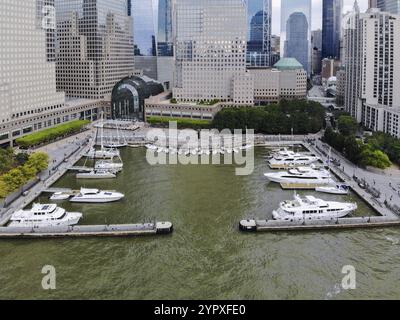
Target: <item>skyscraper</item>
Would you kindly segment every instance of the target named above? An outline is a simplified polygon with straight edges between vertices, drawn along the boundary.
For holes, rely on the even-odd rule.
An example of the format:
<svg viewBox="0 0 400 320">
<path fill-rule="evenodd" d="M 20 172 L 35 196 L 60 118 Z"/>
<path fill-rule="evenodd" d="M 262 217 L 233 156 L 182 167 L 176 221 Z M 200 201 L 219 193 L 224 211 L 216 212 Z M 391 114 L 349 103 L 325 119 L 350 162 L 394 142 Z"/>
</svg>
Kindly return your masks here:
<svg viewBox="0 0 400 320">
<path fill-rule="evenodd" d="M 246 71 L 246 44 L 248 28 L 247 29 L 246 3 L 241 0 L 177 0 L 174 11 L 175 19 L 176 73 L 173 94 L 178 101 L 211 101 L 216 99 L 221 101 L 239 105 L 252 105 L 254 96 L 253 78 Z"/>
<path fill-rule="evenodd" d="M 310 48 L 308 38 L 308 33 L 309 27 L 307 19 L 305 15 L 301 12 L 295 12 L 290 15 L 287 21 L 286 34 L 286 39 L 284 47 L 284 57 L 291 58 L 296 58 L 303 66 L 306 71 L 309 66 L 309 58 L 310 54 L 309 52 Z"/>
<path fill-rule="evenodd" d="M 382 10 L 382 11 L 389 12 L 395 14 L 400 14 L 400 0 L 377 0 L 376 3 L 376 7 Z"/>
<path fill-rule="evenodd" d="M 135 55 L 140 56 L 157 56 L 157 21 L 155 4 L 153 0 L 133 0 L 132 5 L 132 12 L 134 25 L 133 26 L 134 33 L 135 51 Z"/>
<path fill-rule="evenodd" d="M 52 5 L 49 1 L 44 2 L 35 0 L 15 1 L 2 1 L 0 3 L 0 116 L 0 146 L 24 134 L 32 132 L 54 124 L 53 114 L 64 110 L 65 94 L 56 90 L 56 82 L 55 63 L 51 61 L 53 54 L 53 38 L 49 39 L 48 35 L 54 32 L 54 26 L 46 24 L 43 19 L 42 9 L 47 5 Z"/>
<path fill-rule="evenodd" d="M 159 0 L 158 7 L 158 32 L 157 36 L 158 56 L 173 56 L 173 37 L 172 30 L 173 26 L 172 17 L 172 0 Z"/>
<path fill-rule="evenodd" d="M 400 75 L 400 66 L 397 62 L 400 58 L 400 41 L 398 37 L 400 30 L 400 16 L 381 11 L 377 9 L 370 9 L 365 13 L 361 13 L 357 7 L 354 12 L 345 20 L 347 24 L 344 34 L 346 85 L 345 96 L 345 109 L 354 117 L 366 127 L 376 131 L 383 131 L 391 134 L 400 137 L 399 121 L 400 117 L 400 93 L 398 89 L 400 85 L 399 73 Z"/>
<path fill-rule="evenodd" d="M 120 0 L 107 1 L 99 0 L 56 0 L 57 20 L 57 47 L 56 51 L 57 61 L 57 88 L 66 92 L 67 96 L 94 99 L 101 99 L 110 94 L 114 85 L 123 78 L 134 73 L 134 53 L 132 19 L 128 14 L 128 0 Z"/>
<path fill-rule="evenodd" d="M 282 0 L 281 3 L 281 57 L 288 57 L 284 50 L 287 37 L 287 31 L 288 21 L 290 16 L 294 13 L 303 13 L 307 21 L 307 29 L 306 40 L 308 44 L 308 56 L 306 60 L 307 62 L 304 66 L 305 69 L 310 75 L 311 71 L 311 40 L 312 4 L 311 0 Z M 299 61 L 303 64 L 305 62 Z"/>
<path fill-rule="evenodd" d="M 247 64 L 250 66 L 270 66 L 271 62 L 271 32 L 272 0 L 247 0 L 248 10 L 248 35 L 247 58 Z"/>
<path fill-rule="evenodd" d="M 340 48 L 341 34 L 342 20 L 343 0 L 323 0 L 323 18 L 322 41 L 322 58 L 340 59 Z"/>
</svg>

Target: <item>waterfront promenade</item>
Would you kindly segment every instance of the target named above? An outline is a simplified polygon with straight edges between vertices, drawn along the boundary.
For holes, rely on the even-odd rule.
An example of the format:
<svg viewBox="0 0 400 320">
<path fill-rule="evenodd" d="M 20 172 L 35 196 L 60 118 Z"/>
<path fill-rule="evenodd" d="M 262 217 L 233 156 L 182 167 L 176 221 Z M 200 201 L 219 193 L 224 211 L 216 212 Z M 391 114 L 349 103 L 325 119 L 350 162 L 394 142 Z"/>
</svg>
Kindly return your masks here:
<svg viewBox="0 0 400 320">
<path fill-rule="evenodd" d="M 38 184 L 31 188 L 25 196 L 22 196 L 16 200 L 9 206 L 0 210 L 0 226 L 6 224 L 14 212 L 23 208 L 34 201 L 43 191 L 51 186 L 65 174 L 71 166 L 81 159 L 82 155 L 89 150 L 88 139 L 93 136 L 93 131 L 89 130 L 77 135 L 31 151 L 34 152 L 42 151 L 49 155 L 50 160 L 48 169 L 39 175 L 40 180 Z"/>
<path fill-rule="evenodd" d="M 385 216 L 394 218 L 397 217 L 394 213 L 385 206 L 385 201 L 391 205 L 400 207 L 400 198 L 399 194 L 400 190 L 400 171 L 396 172 L 396 171 L 386 174 L 372 172 L 358 167 L 343 157 L 342 155 L 332 148 L 331 153 L 331 160 L 339 160 L 340 166 L 331 165 L 331 170 L 351 186 L 353 190 L 359 194 L 364 199 L 374 208 L 379 212 Z M 305 143 L 305 146 L 320 157 L 325 163 L 328 163 L 329 146 L 318 139 L 315 139 L 315 145 Z M 363 180 L 370 186 L 380 191 L 380 196 L 376 198 L 365 190 L 360 187 L 353 177 Z M 324 149 L 324 153 L 320 152 Z"/>
</svg>

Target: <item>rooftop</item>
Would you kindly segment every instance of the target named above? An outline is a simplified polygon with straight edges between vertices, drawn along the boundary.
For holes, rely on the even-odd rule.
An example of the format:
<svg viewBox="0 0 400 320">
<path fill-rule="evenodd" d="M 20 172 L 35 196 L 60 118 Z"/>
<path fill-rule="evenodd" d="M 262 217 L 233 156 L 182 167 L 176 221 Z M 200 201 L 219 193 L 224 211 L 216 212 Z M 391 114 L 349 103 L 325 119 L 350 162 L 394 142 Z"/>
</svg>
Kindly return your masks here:
<svg viewBox="0 0 400 320">
<path fill-rule="evenodd" d="M 297 59 L 293 58 L 281 58 L 274 66 L 274 68 L 276 68 L 280 70 L 291 70 L 304 69 L 302 65 Z"/>
</svg>

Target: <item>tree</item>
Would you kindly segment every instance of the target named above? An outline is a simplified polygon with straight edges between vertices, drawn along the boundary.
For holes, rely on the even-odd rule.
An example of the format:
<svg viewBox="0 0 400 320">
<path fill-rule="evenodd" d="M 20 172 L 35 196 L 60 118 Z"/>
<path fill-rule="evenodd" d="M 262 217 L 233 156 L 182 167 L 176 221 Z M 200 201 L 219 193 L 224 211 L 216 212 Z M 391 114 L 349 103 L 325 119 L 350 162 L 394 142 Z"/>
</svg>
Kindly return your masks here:
<svg viewBox="0 0 400 320">
<path fill-rule="evenodd" d="M 33 154 L 32 154 L 26 164 L 26 166 L 34 168 L 36 171 L 36 173 L 42 172 L 48 168 L 49 161 L 49 157 L 46 153 L 42 152 L 38 152 Z"/>
<path fill-rule="evenodd" d="M 378 168 L 383 169 L 390 167 L 392 164 L 389 159 L 389 158 L 386 154 L 379 150 L 373 150 L 370 145 L 366 145 L 362 152 L 361 157 L 361 165 L 366 166 L 370 166 Z"/>
<path fill-rule="evenodd" d="M 25 177 L 21 168 L 16 168 L 3 175 L 2 179 L 5 183 L 7 192 L 9 193 L 13 192 L 22 186 L 28 181 Z"/>
<path fill-rule="evenodd" d="M 339 117 L 338 124 L 338 128 L 340 133 L 346 136 L 356 135 L 358 128 L 358 124 L 356 120 L 352 117 L 343 115 Z"/>
</svg>

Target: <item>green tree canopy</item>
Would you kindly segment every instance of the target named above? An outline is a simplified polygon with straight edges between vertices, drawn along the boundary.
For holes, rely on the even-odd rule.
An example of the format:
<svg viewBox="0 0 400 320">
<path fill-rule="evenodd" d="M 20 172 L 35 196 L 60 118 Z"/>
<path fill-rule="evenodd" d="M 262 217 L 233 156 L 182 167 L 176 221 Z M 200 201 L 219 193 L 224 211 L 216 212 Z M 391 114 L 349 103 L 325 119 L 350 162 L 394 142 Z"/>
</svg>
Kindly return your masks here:
<svg viewBox="0 0 400 320">
<path fill-rule="evenodd" d="M 349 116 L 343 115 L 339 117 L 338 122 L 338 128 L 341 134 L 348 136 L 355 135 L 357 132 L 358 128 L 358 124 L 356 120 L 353 117 Z"/>
</svg>

